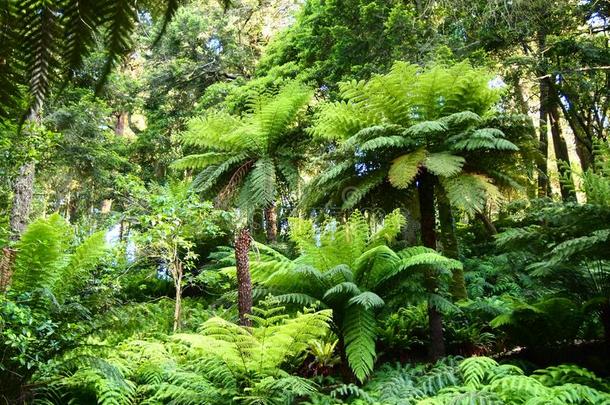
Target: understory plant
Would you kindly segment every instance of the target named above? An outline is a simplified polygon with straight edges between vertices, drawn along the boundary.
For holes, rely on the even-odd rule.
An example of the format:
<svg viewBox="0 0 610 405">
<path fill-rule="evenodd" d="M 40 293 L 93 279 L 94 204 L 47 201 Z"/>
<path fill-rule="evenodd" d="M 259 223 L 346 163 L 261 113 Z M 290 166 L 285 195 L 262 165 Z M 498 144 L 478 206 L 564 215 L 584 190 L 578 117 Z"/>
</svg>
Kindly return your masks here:
<svg viewBox="0 0 610 405">
<path fill-rule="evenodd" d="M 366 405 L 443 405 L 492 404 L 497 405 L 546 404 L 556 405 L 575 404 L 589 405 L 598 404 L 606 404 L 610 399 L 610 386 L 607 381 L 600 378 L 588 370 L 572 365 L 555 366 L 534 371 L 531 375 L 526 375 L 521 368 L 508 364 L 500 364 L 490 357 L 474 357 L 463 359 L 448 357 L 434 364 L 404 365 L 386 365 L 377 371 L 370 382 L 360 389 L 356 387 L 342 386 L 325 395 L 318 395 L 306 404 L 313 405 L 338 405 L 343 404 Z"/>
<path fill-rule="evenodd" d="M 390 247 L 405 221 L 398 210 L 385 217 L 382 225 L 375 229 L 360 212 L 355 211 L 343 225 L 332 221 L 317 227 L 312 221 L 295 218 L 290 219 L 290 238 L 297 246 L 300 255 L 293 261 L 269 247 L 259 246 L 260 253 L 253 256 L 253 276 L 266 292 L 274 294 L 279 301 L 299 305 L 317 303 L 332 310 L 332 327 L 339 340 L 338 347 L 344 366 L 348 366 L 359 381 L 363 381 L 372 372 L 376 354 L 376 341 L 378 330 L 376 311 L 384 305 L 384 298 L 405 289 L 411 284 L 410 291 L 419 292 L 419 296 L 413 295 L 412 300 L 426 299 L 439 307 L 451 307 L 450 303 L 440 290 L 430 293 L 417 287 L 421 285 L 418 276 L 430 271 L 450 277 L 452 270 L 461 268 L 461 262 L 446 258 L 432 249 L 421 247 L 411 247 L 396 251 Z"/>
<path fill-rule="evenodd" d="M 120 404 L 290 404 L 298 397 L 305 397 L 317 391 L 314 382 L 288 373 L 300 364 L 307 350 L 309 341 L 321 338 L 327 334 L 331 315 L 330 310 L 305 309 L 293 316 L 286 315 L 284 309 L 277 306 L 275 301 L 268 301 L 251 315 L 252 327 L 242 327 L 218 317 L 213 317 L 204 322 L 196 333 L 187 333 L 130 338 L 111 348 L 98 341 L 96 345 L 83 346 L 55 362 L 36 378 L 43 388 L 39 390 L 36 402 L 50 404 L 81 403 Z"/>
</svg>

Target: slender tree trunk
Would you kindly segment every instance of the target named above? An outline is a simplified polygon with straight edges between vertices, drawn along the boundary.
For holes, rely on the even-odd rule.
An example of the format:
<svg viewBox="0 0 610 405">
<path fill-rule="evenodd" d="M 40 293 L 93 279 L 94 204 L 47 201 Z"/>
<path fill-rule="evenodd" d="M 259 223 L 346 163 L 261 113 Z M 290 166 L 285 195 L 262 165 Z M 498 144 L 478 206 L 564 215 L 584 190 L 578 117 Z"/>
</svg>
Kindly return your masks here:
<svg viewBox="0 0 610 405">
<path fill-rule="evenodd" d="M 443 250 L 443 254 L 447 257 L 455 259 L 459 259 L 459 247 L 455 232 L 455 222 L 449 200 L 441 187 L 437 187 L 438 191 L 438 201 L 439 219 L 441 234 L 441 241 Z M 462 269 L 454 269 L 452 275 L 452 284 L 450 289 L 453 299 L 457 301 L 463 299 L 467 298 L 467 293 L 465 284 L 464 273 Z"/>
<path fill-rule="evenodd" d="M 477 218 L 480 219 L 483 224 L 489 235 L 489 236 L 493 236 L 497 234 L 497 229 L 491 220 L 485 213 L 481 212 L 477 212 L 476 215 Z"/>
<path fill-rule="evenodd" d="M 528 117 L 528 121 L 531 126 L 531 136 L 533 140 L 537 138 L 536 130 L 530 115 L 530 111 L 528 103 L 524 91 L 521 81 L 521 76 L 518 74 L 513 77 L 513 86 L 515 90 L 515 94 L 516 104 L 520 113 L 523 115 Z M 532 184 L 528 182 L 527 190 L 527 194 L 529 198 L 535 198 L 537 193 L 536 192 L 536 185 Z M 528 175 L 532 175 L 535 170 L 535 162 L 528 162 L 527 166 L 528 170 Z"/>
<path fill-rule="evenodd" d="M 173 265 L 175 270 L 174 278 L 175 292 L 175 306 L 174 317 L 173 332 L 176 333 L 180 329 L 181 321 L 181 305 L 182 289 L 183 267 L 180 261 L 176 260 Z"/>
<path fill-rule="evenodd" d="M 556 159 L 560 178 L 560 191 L 563 201 L 576 200 L 574 181 L 572 179 L 570 161 L 567 145 L 565 139 L 562 134 L 561 127 L 559 120 L 560 115 L 556 103 L 552 103 L 549 107 L 549 116 L 551 127 L 551 131 Z"/>
<path fill-rule="evenodd" d="M 538 165 L 538 197 L 544 197 L 550 195 L 550 185 L 548 177 L 548 117 L 549 93 L 550 89 L 548 77 L 543 77 L 539 82 L 540 101 L 539 112 L 539 148 L 542 158 Z M 538 49 L 541 54 L 546 47 L 546 34 L 542 32 L 538 34 Z M 545 69 L 539 71 L 541 76 L 546 75 Z"/>
<path fill-rule="evenodd" d="M 606 349 L 610 355 L 610 300 L 607 300 L 602 306 L 600 316 L 604 331 L 604 337 L 606 344 Z"/>
<path fill-rule="evenodd" d="M 31 161 L 22 165 L 19 170 L 19 174 L 13 185 L 13 199 L 9 223 L 11 239 L 15 241 L 19 239 L 27 225 L 31 208 L 33 193 L 33 189 L 35 177 L 35 163 Z"/>
<path fill-rule="evenodd" d="M 251 321 L 248 316 L 252 311 L 252 287 L 249 264 L 249 259 L 248 255 L 250 247 L 251 239 L 250 232 L 247 226 L 237 230 L 235 241 L 235 255 L 237 271 L 238 303 L 239 323 L 243 326 L 251 326 Z"/>
<path fill-rule="evenodd" d="M 575 111 L 574 102 L 571 96 L 564 91 L 560 91 L 551 81 L 551 88 L 555 101 L 555 105 L 558 105 L 561 109 L 562 113 L 571 129 L 575 139 L 576 152 L 579 158 L 582 169 L 584 172 L 592 165 L 593 159 L 592 150 L 594 145 L 592 145 L 594 136 L 583 122 Z M 559 97 L 563 97 L 569 103 L 573 106 L 568 110 Z"/>
<path fill-rule="evenodd" d="M 275 202 L 265 208 L 264 213 L 266 229 L 266 236 L 268 242 L 275 242 L 277 239 L 277 217 L 276 206 Z"/>
<path fill-rule="evenodd" d="M 2 250 L 2 255 L 0 258 L 0 293 L 4 293 L 10 284 L 12 277 L 13 265 L 15 257 L 16 251 L 8 247 L 4 247 Z"/>
<path fill-rule="evenodd" d="M 418 190 L 420 214 L 421 233 L 423 245 L 436 250 L 436 231 L 435 208 L 434 197 L 435 177 L 427 172 L 426 169 L 422 169 L 418 182 L 419 183 Z M 430 335 L 431 343 L 429 353 L 431 360 L 434 361 L 445 355 L 445 349 L 443 331 L 442 315 L 429 299 L 428 304 L 428 311 Z M 425 278 L 426 290 L 431 294 L 437 293 L 438 287 L 438 279 L 434 269 L 430 269 L 426 271 Z"/>
<path fill-rule="evenodd" d="M 124 136 L 125 134 L 125 130 L 128 125 L 128 113 L 123 111 L 124 112 L 121 112 L 117 113 L 117 119 L 115 127 L 115 134 L 119 136 Z"/>
<path fill-rule="evenodd" d="M 11 210 L 9 218 L 9 236 L 11 241 L 18 241 L 27 226 L 31 209 L 34 187 L 36 166 L 34 160 L 29 160 L 20 167 L 18 176 L 13 184 L 13 198 Z M 2 249 L 2 258 L 0 258 L 0 270 L 3 281 L 0 290 L 5 290 L 11 282 L 15 252 L 11 247 L 6 247 Z M 32 109 L 25 125 L 37 125 L 41 123 L 40 112 L 42 105 L 41 101 L 37 106 Z M 25 132 L 23 136 L 29 136 Z M 27 128 L 28 132 L 31 129 Z"/>
</svg>

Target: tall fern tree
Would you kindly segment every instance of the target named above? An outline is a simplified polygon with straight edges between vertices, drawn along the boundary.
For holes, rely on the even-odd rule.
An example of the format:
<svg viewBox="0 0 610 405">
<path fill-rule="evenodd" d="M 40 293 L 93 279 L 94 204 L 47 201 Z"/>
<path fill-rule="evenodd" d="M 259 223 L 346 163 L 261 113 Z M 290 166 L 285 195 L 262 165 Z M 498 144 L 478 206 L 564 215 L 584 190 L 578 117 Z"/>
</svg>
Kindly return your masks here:
<svg viewBox="0 0 610 405">
<path fill-rule="evenodd" d="M 255 212 L 264 211 L 266 222 L 267 236 L 270 241 L 275 240 L 277 232 L 275 205 L 278 196 L 296 188 L 299 178 L 297 162 L 302 158 L 294 145 L 298 140 L 297 120 L 312 98 L 312 91 L 298 82 L 287 83 L 276 95 L 258 94 L 250 98 L 250 110 L 247 115 L 240 117 L 221 112 L 212 113 L 206 117 L 193 119 L 181 139 L 185 146 L 203 152 L 186 156 L 173 164 L 173 168 L 200 170 L 193 182 L 194 188 L 204 193 L 217 194 L 219 200 L 233 202 L 250 220 Z M 249 322 L 246 314 L 250 312 L 252 304 L 248 254 L 251 238 L 248 226 L 242 226 L 237 230 L 235 242 L 235 256 L 237 264 L 238 299 L 240 318 L 243 325 Z"/>
<path fill-rule="evenodd" d="M 375 358 L 375 346 L 378 327 L 374 312 L 385 303 L 382 297 L 386 297 L 409 278 L 431 265 L 439 273 L 448 273 L 452 270 L 461 269 L 461 262 L 446 258 L 431 249 L 423 247 L 414 247 L 395 252 L 388 245 L 394 241 L 405 221 L 397 209 L 383 219 L 383 225 L 376 231 L 369 226 L 365 217 L 358 210 L 352 214 L 344 225 L 339 225 L 333 221 L 317 229 L 311 221 L 295 218 L 290 218 L 290 238 L 298 247 L 301 255 L 293 261 L 268 247 L 260 246 L 258 255 L 252 266 L 254 279 L 281 301 L 300 305 L 320 302 L 323 307 L 332 309 L 333 328 L 339 339 L 339 348 L 344 366 L 348 364 L 356 378 L 362 381 L 372 372 Z M 448 303 L 437 291 L 428 294 L 431 301 L 438 303 Z"/>
<path fill-rule="evenodd" d="M 472 215 L 483 212 L 489 199 L 497 199 L 500 195 L 497 185 L 513 186 L 517 183 L 510 175 L 523 165 L 516 159 L 519 148 L 499 128 L 499 120 L 493 117 L 493 108 L 499 97 L 499 91 L 489 87 L 491 76 L 486 70 L 473 68 L 467 61 L 450 67 L 438 66 L 422 71 L 416 66 L 397 61 L 388 75 L 377 76 L 368 81 L 348 82 L 340 85 L 341 95 L 345 101 L 325 104 L 321 107 L 311 132 L 315 135 L 338 142 L 337 150 L 332 158 L 337 164 L 325 171 L 312 182 L 307 192 L 306 205 L 316 206 L 349 187 L 355 189 L 342 203 L 342 209 L 351 209 L 372 195 L 385 195 L 381 190 L 391 188 L 417 193 L 423 245 L 433 249 L 437 249 L 436 204 L 441 211 L 443 245 L 447 254 L 457 258 L 457 246 L 452 228 L 454 217 L 451 208 L 460 210 Z M 435 359 L 444 353 L 441 315 L 433 305 L 429 305 L 430 330 L 432 341 L 431 355 Z M 456 298 L 464 298 L 466 294 L 462 271 L 454 271 L 453 291 Z M 431 292 L 439 286 L 431 271 L 426 284 Z M 515 119 L 511 125 L 501 124 L 510 128 L 522 128 L 525 124 Z M 526 131 L 513 131 L 517 138 Z"/>
</svg>

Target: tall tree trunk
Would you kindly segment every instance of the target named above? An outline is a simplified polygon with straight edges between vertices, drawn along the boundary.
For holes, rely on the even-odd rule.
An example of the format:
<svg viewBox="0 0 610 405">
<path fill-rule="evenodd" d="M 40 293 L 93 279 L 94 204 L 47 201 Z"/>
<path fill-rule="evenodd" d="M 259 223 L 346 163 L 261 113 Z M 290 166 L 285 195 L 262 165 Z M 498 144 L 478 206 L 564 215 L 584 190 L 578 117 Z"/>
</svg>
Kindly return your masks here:
<svg viewBox="0 0 610 405">
<path fill-rule="evenodd" d="M 243 227 L 237 231 L 235 242 L 235 255 L 237 271 L 238 303 L 239 323 L 243 326 L 251 326 L 251 321 L 248 316 L 252 311 L 252 287 L 248 255 L 250 248 L 251 239 L 250 232 L 248 227 Z"/>
<path fill-rule="evenodd" d="M 436 177 L 428 173 L 424 167 L 418 179 L 418 190 L 420 214 L 420 220 L 422 241 L 425 246 L 436 250 L 435 210 L 434 191 Z M 430 335 L 431 342 L 429 352 L 430 359 L 434 361 L 445 355 L 442 315 L 429 299 L 428 301 L 428 311 Z M 438 280 L 437 275 L 434 269 L 428 269 L 425 275 L 425 285 L 428 293 L 433 294 L 437 293 L 438 287 Z"/>
<path fill-rule="evenodd" d="M 537 136 L 534 124 L 531 118 L 529 106 L 526 98 L 521 80 L 520 74 L 518 73 L 512 77 L 515 94 L 516 104 L 520 113 L 528 118 L 528 121 L 531 126 L 531 135 L 532 139 L 537 139 Z M 528 198 L 535 198 L 537 193 L 536 187 L 537 186 L 528 182 L 527 191 Z M 528 175 L 532 175 L 535 170 L 535 162 L 528 162 L 527 166 L 528 170 Z"/>
<path fill-rule="evenodd" d="M 118 112 L 116 115 L 117 119 L 115 126 L 115 134 L 119 136 L 125 136 L 125 132 L 126 128 L 128 125 L 128 113 L 123 111 L 122 112 Z"/>
<path fill-rule="evenodd" d="M 606 350 L 608 351 L 608 355 L 610 355 L 610 300 L 606 300 L 606 302 L 602 305 L 600 313 L 601 322 L 603 327 L 604 333 L 604 337 L 606 345 Z"/>
<path fill-rule="evenodd" d="M 548 110 L 550 90 L 549 81 L 549 77 L 542 77 L 539 81 L 539 99 L 540 103 L 539 108 L 539 148 L 542 158 L 538 165 L 538 197 L 544 197 L 550 195 L 550 185 L 548 175 Z M 538 43 L 538 49 L 541 56 L 546 47 L 546 33 L 540 32 L 537 39 Z M 539 70 L 540 76 L 546 76 L 546 69 Z"/>
<path fill-rule="evenodd" d="M 276 205 L 274 201 L 273 203 L 266 207 L 264 212 L 267 242 L 275 242 L 277 239 L 277 218 Z"/>
<path fill-rule="evenodd" d="M 565 139 L 562 134 L 559 118 L 560 117 L 557 104 L 553 102 L 548 108 L 551 131 L 556 159 L 560 178 L 560 191 L 563 201 L 576 200 L 574 181 L 572 179 L 570 161 L 567 145 Z"/>
<path fill-rule="evenodd" d="M 439 218 L 441 234 L 441 239 L 443 254 L 447 257 L 455 259 L 459 259 L 459 247 L 455 232 L 455 222 L 449 200 L 441 187 L 437 187 Z M 452 275 L 452 284 L 450 289 L 453 299 L 457 301 L 463 299 L 467 298 L 467 293 L 465 284 L 464 273 L 462 269 L 454 269 Z"/>
<path fill-rule="evenodd" d="M 181 321 L 181 308 L 182 288 L 183 268 L 182 264 L 179 260 L 175 260 L 173 264 L 174 268 L 174 272 L 175 298 L 175 306 L 174 317 L 173 332 L 176 333 L 180 329 Z"/>
<path fill-rule="evenodd" d="M 27 225 L 31 208 L 35 175 L 35 163 L 31 161 L 22 165 L 19 170 L 19 174 L 13 185 L 13 199 L 9 222 L 10 232 L 11 239 L 15 241 L 19 239 Z"/>
<path fill-rule="evenodd" d="M 16 251 L 9 247 L 3 247 L 2 250 L 2 255 L 0 258 L 0 293 L 4 293 L 10 284 L 12 278 L 13 264 L 15 257 Z"/>
<path fill-rule="evenodd" d="M 36 166 L 34 160 L 29 160 L 20 167 L 18 176 L 15 180 L 12 188 L 13 194 L 13 198 L 11 210 L 9 218 L 9 237 L 11 241 L 18 241 L 27 226 L 31 209 L 34 187 Z M 1 290 L 5 290 L 11 282 L 15 252 L 11 247 L 6 247 L 2 249 L 2 258 L 0 258 L 0 264 L 4 269 L 0 268 L 1 276 L 3 280 Z M 40 113 L 42 106 L 42 100 L 31 110 L 26 122 L 26 132 L 32 129 L 27 126 L 35 125 L 39 125 L 41 121 Z M 28 136 L 27 132 L 23 136 Z"/>
<path fill-rule="evenodd" d="M 571 129 L 575 139 L 576 152 L 579 158 L 582 169 L 584 172 L 593 164 L 593 140 L 594 136 L 588 127 L 586 126 L 581 118 L 575 110 L 574 103 L 570 94 L 565 91 L 560 91 L 554 83 L 550 82 L 554 98 L 555 104 L 561 108 L 563 115 Z M 566 108 L 560 97 L 562 97 L 571 105 L 570 109 Z"/>
<path fill-rule="evenodd" d="M 477 212 L 476 215 L 477 218 L 480 219 L 483 224 L 489 235 L 489 236 L 493 236 L 497 234 L 497 229 L 489 217 L 483 212 Z"/>
</svg>

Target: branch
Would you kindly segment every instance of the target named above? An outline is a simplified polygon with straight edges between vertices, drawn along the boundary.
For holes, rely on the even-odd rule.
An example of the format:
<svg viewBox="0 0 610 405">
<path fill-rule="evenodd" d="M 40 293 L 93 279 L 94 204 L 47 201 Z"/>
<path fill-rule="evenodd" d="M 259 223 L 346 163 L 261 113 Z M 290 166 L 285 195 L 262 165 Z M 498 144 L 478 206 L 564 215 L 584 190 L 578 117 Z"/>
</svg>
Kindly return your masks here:
<svg viewBox="0 0 610 405">
<path fill-rule="evenodd" d="M 541 79 L 550 78 L 554 75 L 557 74 L 580 72 L 584 71 L 605 70 L 610 70 L 610 66 L 596 66 L 594 67 L 588 67 L 578 68 L 562 72 L 553 72 L 553 73 L 538 77 L 535 78 L 539 80 Z"/>
</svg>

